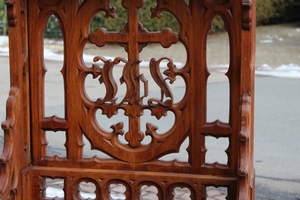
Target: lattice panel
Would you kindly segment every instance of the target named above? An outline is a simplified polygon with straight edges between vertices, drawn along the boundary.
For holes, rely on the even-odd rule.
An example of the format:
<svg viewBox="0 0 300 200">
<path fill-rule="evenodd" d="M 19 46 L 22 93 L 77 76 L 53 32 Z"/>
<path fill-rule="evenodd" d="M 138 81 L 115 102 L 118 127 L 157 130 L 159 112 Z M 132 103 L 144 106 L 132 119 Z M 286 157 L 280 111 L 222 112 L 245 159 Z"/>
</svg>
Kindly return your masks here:
<svg viewBox="0 0 300 200">
<path fill-rule="evenodd" d="M 230 1 L 203 1 L 199 6 L 192 2 L 178 1 L 158 1 L 149 11 L 150 16 L 160 18 L 163 10 L 176 17 L 179 27 L 178 34 L 167 28 L 157 32 L 148 31 L 139 21 L 138 10 L 144 6 L 143 0 L 122 1 L 122 5 L 127 12 L 128 20 L 123 29 L 113 33 L 100 27 L 91 32 L 90 23 L 97 13 L 104 12 L 107 18 L 112 18 L 118 15 L 118 11 L 107 1 L 84 1 L 80 3 L 60 0 L 55 2 L 37 1 L 37 6 L 29 6 L 30 16 L 33 20 L 29 27 L 34 31 L 29 43 L 38 47 L 31 52 L 39 55 L 31 58 L 32 67 L 31 76 L 37 80 L 32 82 L 32 101 L 36 103 L 38 109 L 32 107 L 33 117 L 32 123 L 34 135 L 34 157 L 37 165 L 70 166 L 84 167 L 92 164 L 93 168 L 107 168 L 146 169 L 150 166 L 155 166 L 162 170 L 166 164 L 170 171 L 198 172 L 209 174 L 213 168 L 216 174 L 236 173 L 236 160 L 232 159 L 232 149 L 236 149 L 236 144 L 231 142 L 237 138 L 239 125 L 237 120 L 233 121 L 233 116 L 239 115 L 239 108 L 235 99 L 239 99 L 238 86 L 239 78 L 238 51 L 231 51 L 239 38 L 235 31 L 239 23 L 233 20 L 233 8 L 238 5 Z M 207 80 L 210 75 L 206 62 L 205 47 L 211 22 L 217 15 L 222 19 L 229 36 L 229 64 L 226 75 L 229 81 L 229 118 L 227 124 L 218 120 L 207 122 L 206 96 Z M 63 79 L 64 95 L 56 96 L 66 103 L 62 107 L 65 118 L 60 112 L 52 116 L 47 114 L 45 100 L 50 101 L 44 97 L 46 78 L 50 67 L 44 62 L 43 49 L 44 40 L 43 33 L 50 17 L 57 21 L 57 29 L 63 36 L 63 65 L 54 73 L 62 75 Z M 175 45 L 184 46 L 182 54 L 186 54 L 186 61 L 180 65 L 172 54 L 168 56 L 161 55 L 157 57 L 149 55 L 150 61 L 141 60 L 140 55 L 151 43 L 162 46 L 166 51 Z M 205 159 L 211 151 L 204 142 L 208 136 L 225 139 L 228 143 L 222 150 L 225 157 L 220 163 Z M 101 49 L 111 45 L 119 45 L 124 50 L 121 56 L 106 57 L 99 51 L 93 58 L 91 62 L 86 60 L 83 55 L 88 45 L 94 45 Z M 50 138 L 56 135 L 65 135 L 61 139 L 66 150 L 63 156 L 49 153 Z M 179 159 L 173 156 L 181 151 L 186 159 Z M 87 153 L 88 149 L 93 150 L 95 156 Z M 178 85 L 183 93 L 178 95 Z M 204 30 L 195 34 L 194 29 Z M 202 12 L 192 12 L 197 8 Z"/>
<path fill-rule="evenodd" d="M 131 174 L 121 170 L 117 176 L 116 176 L 115 172 L 110 170 L 88 170 L 84 172 L 81 170 L 75 170 L 70 173 L 70 176 L 65 176 L 63 170 L 58 170 L 52 171 L 50 168 L 38 167 L 34 169 L 35 178 L 33 181 L 34 184 L 33 195 L 40 196 L 40 199 L 51 199 L 55 198 L 64 199 L 134 199 L 163 199 L 192 200 L 216 198 L 221 199 L 232 199 L 236 195 L 235 186 L 236 183 L 234 178 L 220 179 L 218 185 L 209 183 L 211 178 L 210 176 L 198 178 L 190 175 L 182 176 L 180 174 L 180 182 L 175 174 L 159 173 L 155 176 L 148 172 L 138 172 Z M 121 179 L 118 177 L 124 177 Z"/>
</svg>

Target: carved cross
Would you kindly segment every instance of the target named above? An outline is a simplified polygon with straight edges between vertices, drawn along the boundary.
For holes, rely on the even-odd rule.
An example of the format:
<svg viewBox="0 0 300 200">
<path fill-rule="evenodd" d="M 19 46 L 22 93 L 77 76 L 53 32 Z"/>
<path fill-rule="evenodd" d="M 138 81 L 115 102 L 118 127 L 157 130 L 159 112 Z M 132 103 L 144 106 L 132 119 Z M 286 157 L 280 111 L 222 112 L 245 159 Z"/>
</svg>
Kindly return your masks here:
<svg viewBox="0 0 300 200">
<path fill-rule="evenodd" d="M 140 110 L 141 99 L 140 94 L 140 80 L 145 83 L 145 79 L 139 71 L 139 65 L 140 61 L 139 54 L 148 43 L 160 43 L 165 48 L 167 48 L 178 41 L 178 36 L 169 29 L 165 29 L 160 32 L 149 33 L 142 25 L 139 21 L 138 11 L 144 4 L 142 0 L 135 0 L 134 4 L 131 0 L 124 0 L 122 3 L 124 8 L 128 10 L 128 22 L 122 30 L 118 33 L 107 33 L 105 29 L 101 28 L 90 34 L 89 35 L 89 41 L 102 48 L 107 43 L 118 43 L 125 48 L 125 50 L 128 54 L 128 60 L 125 65 L 123 71 L 122 76 L 120 79 L 121 84 L 125 83 L 127 90 L 124 98 L 120 104 L 128 104 L 131 106 L 130 111 L 135 112 L 134 109 Z M 129 113 L 130 118 L 129 121 L 129 132 L 125 136 L 126 139 L 131 147 L 136 147 L 140 146 L 140 142 L 143 140 L 144 136 L 140 129 L 140 115 L 133 115 Z M 145 90 L 145 94 L 149 93 Z"/>
</svg>

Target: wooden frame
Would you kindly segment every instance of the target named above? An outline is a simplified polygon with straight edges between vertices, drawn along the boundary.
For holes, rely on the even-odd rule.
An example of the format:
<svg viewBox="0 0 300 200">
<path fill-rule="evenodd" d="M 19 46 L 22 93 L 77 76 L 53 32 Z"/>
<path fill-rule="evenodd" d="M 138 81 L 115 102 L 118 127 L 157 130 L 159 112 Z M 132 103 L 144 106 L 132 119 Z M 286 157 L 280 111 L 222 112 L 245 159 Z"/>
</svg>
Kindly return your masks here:
<svg viewBox="0 0 300 200">
<path fill-rule="evenodd" d="M 80 181 L 94 183 L 96 199 L 108 199 L 110 184 L 122 184 L 126 189 L 124 193 L 127 199 L 138 199 L 142 186 L 156 186 L 158 199 L 173 199 L 175 187 L 186 188 L 190 191 L 190 199 L 206 199 L 206 186 L 223 187 L 227 188 L 227 199 L 254 199 L 253 130 L 254 104 L 255 6 L 255 0 L 203 0 L 199 1 L 157 0 L 157 6 L 151 9 L 152 17 L 160 17 L 162 10 L 173 14 L 181 27 L 178 34 L 169 29 L 164 29 L 159 32 L 149 32 L 138 21 L 138 9 L 144 5 L 142 0 L 123 0 L 122 5 L 128 12 L 128 22 L 124 28 L 115 34 L 100 28 L 93 32 L 89 32 L 89 24 L 95 14 L 101 11 L 105 12 L 107 17 L 114 17 L 116 11 L 107 0 L 100 1 L 92 0 L 78 1 L 64 0 L 46 1 L 48 0 L 17 1 L 5 0 L 8 13 L 9 29 L 11 90 L 7 102 L 7 119 L 2 124 L 5 134 L 4 151 L 0 158 L 0 198 L 5 199 L 45 199 L 45 178 L 64 180 L 64 199 L 81 199 L 77 192 Z M 224 21 L 230 44 L 230 61 L 227 75 L 229 82 L 230 90 L 229 123 L 224 123 L 220 121 L 206 122 L 206 87 L 209 74 L 206 64 L 206 42 L 212 19 L 217 15 L 221 16 Z M 52 14 L 57 18 L 64 37 L 64 60 L 61 72 L 64 80 L 65 117 L 45 116 L 44 95 L 45 70 L 43 51 L 43 34 L 48 19 Z M 147 80 L 139 70 L 140 61 L 139 54 L 148 43 L 160 43 L 165 49 L 176 43 L 182 43 L 186 49 L 187 61 L 182 68 L 177 68 L 170 57 L 152 59 L 149 64 L 151 77 L 161 89 L 161 98 L 149 97 L 149 90 Z M 94 62 L 103 64 L 88 66 L 82 59 L 83 47 L 89 41 L 100 48 L 109 43 L 119 43 L 128 54 L 128 58 L 116 57 L 113 61 L 95 54 Z M 205 163 L 205 136 L 228 138 L 229 146 L 226 151 L 228 158 L 227 164 Z M 157 126 L 147 123 L 145 133 L 140 130 L 140 118 L 146 109 L 158 120 L 169 112 L 173 112 L 175 124 L 163 134 L 157 134 Z M 63 131 L 66 135 L 66 157 L 47 155 L 46 131 Z M 124 131 L 124 124 L 120 122 L 112 126 L 112 132 L 105 131 L 94 119 L 98 109 L 108 118 L 116 114 L 118 110 L 123 110 L 128 120 L 128 132 Z M 105 85 L 106 93 L 96 100 L 91 100 L 86 94 L 84 83 L 87 76 L 92 75 Z M 162 161 L 157 159 L 172 152 L 178 152 L 181 143 L 188 138 L 189 142 L 188 150 L 188 162 Z M 82 153 L 83 145 L 82 134 L 88 139 L 94 149 L 100 150 L 109 155 L 112 159 L 92 158 L 84 158 Z M 112 68 L 121 62 L 123 68 L 120 84 L 126 84 L 126 91 L 121 101 L 116 102 L 116 94 L 118 90 L 117 79 L 112 72 Z M 169 86 L 178 76 L 184 81 L 186 92 L 180 101 L 174 102 L 173 93 Z M 152 140 L 147 145 L 140 142 L 148 135 Z M 167 68 L 161 72 L 160 66 L 162 61 L 168 62 Z M 119 136 L 124 136 L 126 143 L 118 141 Z"/>
</svg>

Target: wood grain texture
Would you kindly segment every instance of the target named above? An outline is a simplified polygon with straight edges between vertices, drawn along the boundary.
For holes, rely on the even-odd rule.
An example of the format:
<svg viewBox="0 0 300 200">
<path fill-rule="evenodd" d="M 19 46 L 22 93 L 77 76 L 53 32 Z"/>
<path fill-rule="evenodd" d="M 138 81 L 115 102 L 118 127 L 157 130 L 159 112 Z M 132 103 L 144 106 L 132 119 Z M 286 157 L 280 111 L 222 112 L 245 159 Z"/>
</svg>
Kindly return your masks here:
<svg viewBox="0 0 300 200">
<path fill-rule="evenodd" d="M 45 199 L 47 178 L 63 180 L 64 199 L 80 199 L 78 188 L 81 182 L 94 184 L 96 199 L 109 199 L 111 185 L 120 184 L 124 186 L 126 199 L 139 199 L 140 191 L 153 185 L 157 190 L 157 199 L 173 199 L 175 188 L 188 189 L 191 199 L 207 199 L 207 187 L 225 187 L 227 191 L 227 199 L 254 199 L 253 135 L 254 99 L 255 0 L 191 0 L 187 2 L 183 0 L 157 0 L 157 4 L 148 11 L 153 18 L 161 18 L 163 12 L 168 12 L 176 18 L 179 28 L 178 34 L 168 28 L 155 32 L 148 31 L 139 20 L 138 11 L 145 3 L 141 0 L 122 0 L 122 6 L 127 10 L 128 18 L 124 28 L 116 32 L 109 32 L 102 27 L 90 33 L 90 22 L 98 12 L 105 12 L 105 18 L 114 18 L 119 12 L 106 0 L 99 1 L 91 0 L 78 1 L 62 0 L 49 1 L 43 0 L 19 1 L 5 1 L 8 9 L 10 43 L 11 91 L 7 105 L 7 120 L 3 124 L 5 135 L 4 151 L 0 158 L 0 192 L 2 199 Z M 206 55 L 207 37 L 213 20 L 217 15 L 221 17 L 229 37 L 230 60 L 227 75 L 229 82 L 229 119 L 227 124 L 217 119 L 213 122 L 207 122 L 207 81 L 210 74 L 207 66 Z M 63 78 L 65 116 L 54 116 L 45 115 L 45 77 L 47 73 L 47 67 L 44 61 L 44 31 L 52 14 L 57 18 L 59 28 L 63 35 L 64 61 L 60 72 Z M 172 56 L 153 57 L 148 64 L 149 76 L 141 73 L 142 60 L 140 54 L 151 43 L 159 44 L 166 49 L 180 43 L 184 46 L 187 59 L 181 68 L 177 66 Z M 225 152 L 228 158 L 225 164 L 205 162 L 206 151 L 205 139 L 207 137 L 228 138 L 229 144 Z M 100 49 L 111 44 L 118 44 L 123 48 L 128 57 L 117 56 L 111 59 L 102 55 L 94 55 L 94 64 L 84 62 L 82 57 L 86 43 L 92 43 Z M 47 132 L 65 132 L 65 142 L 66 156 L 48 155 Z M 158 132 L 161 127 L 146 120 L 145 128 L 141 127 L 142 119 L 147 111 L 158 121 L 172 113 L 175 122 L 162 133 Z M 92 77 L 97 83 L 105 88 L 105 92 L 99 94 L 97 99 L 92 99 L 88 96 L 85 82 L 88 77 Z M 184 141 L 188 141 L 187 154 L 187 161 L 164 161 L 159 158 L 172 153 L 178 153 Z M 102 121 L 97 119 L 97 112 L 108 119 L 114 118 L 120 111 L 128 121 L 121 120 L 110 126 L 110 131 L 105 129 Z M 83 136 L 90 142 L 91 149 L 105 153 L 110 159 L 95 156 L 88 158 L 83 155 L 84 144 Z M 175 102 L 175 93 L 173 84 L 182 79 L 182 84 L 185 91 L 181 98 Z M 159 96 L 152 96 L 150 79 L 159 89 Z M 117 68 L 122 70 L 118 77 L 113 70 Z M 149 143 L 142 143 L 147 136 Z M 124 90 L 122 96 L 118 95 L 120 90 Z"/>
</svg>

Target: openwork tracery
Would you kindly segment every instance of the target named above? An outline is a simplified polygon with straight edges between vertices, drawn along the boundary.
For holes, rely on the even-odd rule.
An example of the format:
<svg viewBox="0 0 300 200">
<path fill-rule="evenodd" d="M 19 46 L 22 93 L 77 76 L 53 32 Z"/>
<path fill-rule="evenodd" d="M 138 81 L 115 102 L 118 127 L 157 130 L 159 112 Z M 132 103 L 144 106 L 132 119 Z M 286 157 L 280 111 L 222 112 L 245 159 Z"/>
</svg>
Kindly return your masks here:
<svg viewBox="0 0 300 200">
<path fill-rule="evenodd" d="M 105 12 L 105 18 L 113 18 L 118 16 L 118 11 L 109 0 L 29 0 L 12 1 L 6 0 L 11 38 L 10 45 L 15 51 L 11 54 L 12 72 L 12 87 L 8 103 L 8 116 L 3 126 L 5 133 L 4 155 L 0 157 L 0 179 L 4 186 L 0 185 L 0 196 L 19 199 L 30 196 L 41 199 L 57 197 L 48 196 L 48 185 L 53 181 L 60 182 L 60 191 L 64 199 L 84 199 L 84 187 L 88 185 L 92 186 L 91 193 L 94 199 L 113 199 L 119 197 L 129 199 L 207 199 L 212 188 L 225 190 L 224 197 L 228 199 L 245 199 L 253 197 L 253 111 L 253 75 L 254 35 L 252 18 L 253 10 L 252 1 L 228 0 L 158 0 L 149 10 L 149 16 L 160 19 L 166 11 L 175 18 L 179 28 L 178 33 L 166 27 L 160 31 L 152 32 L 145 28 L 139 17 L 139 11 L 146 3 L 142 0 L 128 0 L 116 1 L 127 11 L 127 22 L 122 29 L 116 32 L 110 32 L 103 27 L 90 31 L 91 20 L 100 12 Z M 220 16 L 228 35 L 229 57 L 228 68 L 224 75 L 228 78 L 229 90 L 228 122 L 223 122 L 216 118 L 211 121 L 207 121 L 207 90 L 210 73 L 207 61 L 207 38 L 213 19 Z M 63 90 L 62 100 L 64 113 L 51 115 L 46 112 L 47 100 L 45 89 L 46 78 L 49 73 L 44 51 L 44 35 L 50 16 L 55 19 L 63 39 L 63 60 L 58 71 L 62 78 L 61 86 Z M 141 54 L 152 44 L 159 45 L 166 50 L 178 45 L 183 47 L 182 54 L 186 54 L 186 60 L 179 66 L 175 55 L 150 56 L 149 60 L 141 60 Z M 111 56 L 97 53 L 93 54 L 93 62 L 87 62 L 84 58 L 84 50 L 87 45 L 95 45 L 99 50 L 111 45 L 117 45 L 124 49 L 125 55 Z M 211 153 L 210 146 L 206 144 L 209 138 L 220 141 L 226 141 L 225 148 L 219 151 L 226 156 L 223 163 L 205 158 Z M 61 149 L 51 152 L 51 138 L 55 136 L 64 139 L 59 142 L 65 152 L 57 154 Z M 87 83 L 91 76 L 96 86 L 101 86 L 103 90 L 88 90 Z M 24 133 L 24 137 L 14 139 L 17 133 Z M 179 82 L 182 95 L 177 96 Z M 85 156 L 86 150 L 91 151 L 90 155 Z M 100 151 L 100 156 L 92 154 Z"/>
</svg>

